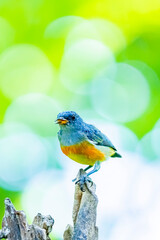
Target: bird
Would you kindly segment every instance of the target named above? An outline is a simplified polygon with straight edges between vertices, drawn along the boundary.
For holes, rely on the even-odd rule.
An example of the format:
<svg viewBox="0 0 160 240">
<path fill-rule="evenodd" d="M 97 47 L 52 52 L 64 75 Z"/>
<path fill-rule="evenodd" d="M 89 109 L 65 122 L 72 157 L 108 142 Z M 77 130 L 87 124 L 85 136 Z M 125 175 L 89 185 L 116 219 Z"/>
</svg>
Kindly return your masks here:
<svg viewBox="0 0 160 240">
<path fill-rule="evenodd" d="M 109 159 L 110 157 L 115 158 L 115 157 L 120 158 L 122 157 L 117 151 L 115 147 L 109 139 L 109 138 L 93 125 L 87 123 L 83 121 L 83 120 L 76 112 L 72 111 L 65 111 L 58 114 L 55 122 L 59 125 L 60 129 L 58 132 L 58 137 L 61 149 L 63 153 L 71 159 L 81 164 L 88 165 L 84 170 L 85 172 L 93 167 L 93 169 L 89 172 L 84 175 L 77 180 L 76 178 L 74 179 L 75 183 L 80 183 L 81 189 L 82 191 L 83 186 L 86 181 L 92 182 L 89 176 L 99 170 L 102 162 Z"/>
</svg>

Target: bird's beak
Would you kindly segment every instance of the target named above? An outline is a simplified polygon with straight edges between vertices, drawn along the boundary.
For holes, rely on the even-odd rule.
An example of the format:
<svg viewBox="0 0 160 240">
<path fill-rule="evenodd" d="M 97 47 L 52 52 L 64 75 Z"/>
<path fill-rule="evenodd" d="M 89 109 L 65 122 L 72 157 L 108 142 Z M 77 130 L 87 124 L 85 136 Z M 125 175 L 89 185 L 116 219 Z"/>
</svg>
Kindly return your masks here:
<svg viewBox="0 0 160 240">
<path fill-rule="evenodd" d="M 55 122 L 56 124 L 65 125 L 68 123 L 68 120 L 62 117 L 58 118 Z"/>
</svg>

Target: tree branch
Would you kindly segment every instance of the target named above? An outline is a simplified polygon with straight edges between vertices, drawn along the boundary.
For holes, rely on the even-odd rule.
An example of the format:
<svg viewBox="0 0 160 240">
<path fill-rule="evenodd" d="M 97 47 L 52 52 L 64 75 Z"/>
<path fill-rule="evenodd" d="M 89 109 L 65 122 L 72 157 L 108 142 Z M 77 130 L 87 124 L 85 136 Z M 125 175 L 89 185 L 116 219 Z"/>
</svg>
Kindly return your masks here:
<svg viewBox="0 0 160 240">
<path fill-rule="evenodd" d="M 96 226 L 96 216 L 98 200 L 96 195 L 95 193 L 96 187 L 94 183 L 92 184 L 88 182 L 86 182 L 84 188 L 84 192 L 81 191 L 79 185 L 77 184 L 75 185 L 75 189 L 74 202 L 72 218 L 73 218 L 73 228 L 71 225 L 67 225 L 67 227 L 65 231 L 63 236 L 65 240 L 98 240 L 98 229 Z M 77 177 L 78 178 L 83 175 L 86 174 L 83 170 L 84 169 L 80 169 L 78 174 Z"/>
</svg>

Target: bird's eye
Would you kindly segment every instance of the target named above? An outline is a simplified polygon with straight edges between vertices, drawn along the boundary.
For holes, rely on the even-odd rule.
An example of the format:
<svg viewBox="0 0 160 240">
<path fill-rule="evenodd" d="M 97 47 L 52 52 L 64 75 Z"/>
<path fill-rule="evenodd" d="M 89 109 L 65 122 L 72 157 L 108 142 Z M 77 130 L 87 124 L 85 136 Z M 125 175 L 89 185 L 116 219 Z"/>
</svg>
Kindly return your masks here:
<svg viewBox="0 0 160 240">
<path fill-rule="evenodd" d="M 72 116 L 72 120 L 75 120 L 75 116 Z"/>
</svg>

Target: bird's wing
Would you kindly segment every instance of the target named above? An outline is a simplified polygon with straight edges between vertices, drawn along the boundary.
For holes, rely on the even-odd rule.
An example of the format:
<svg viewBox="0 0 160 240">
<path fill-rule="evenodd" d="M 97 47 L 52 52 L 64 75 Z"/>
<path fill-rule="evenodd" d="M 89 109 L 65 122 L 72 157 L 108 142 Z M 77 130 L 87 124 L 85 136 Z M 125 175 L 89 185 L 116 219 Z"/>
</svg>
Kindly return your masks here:
<svg viewBox="0 0 160 240">
<path fill-rule="evenodd" d="M 116 151 L 117 151 L 113 144 L 111 142 L 106 135 L 105 135 L 99 130 L 94 126 L 92 125 L 87 124 L 85 128 L 85 133 L 87 138 L 92 142 L 97 145 L 109 147 L 115 150 Z"/>
</svg>

